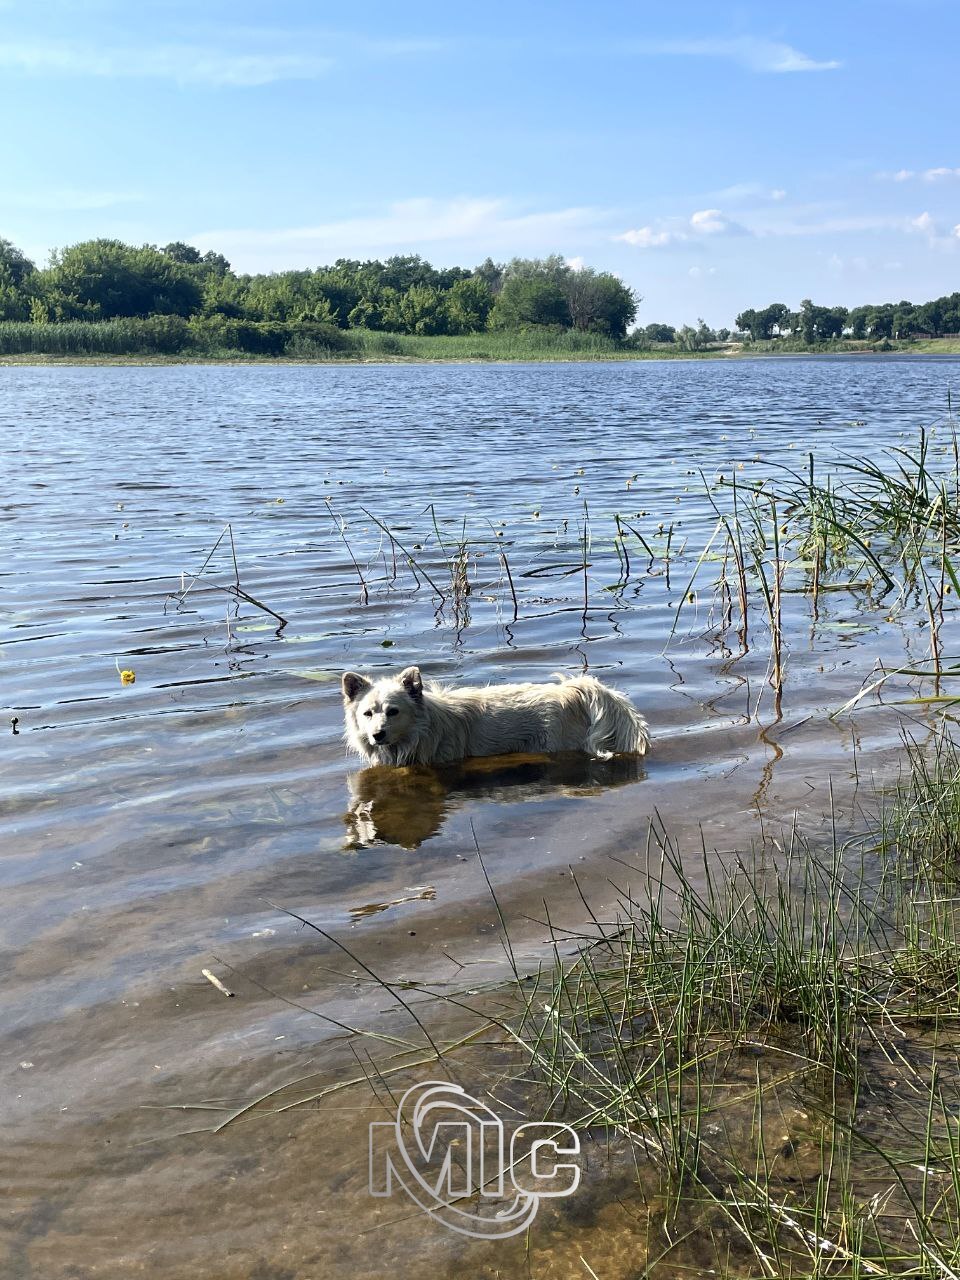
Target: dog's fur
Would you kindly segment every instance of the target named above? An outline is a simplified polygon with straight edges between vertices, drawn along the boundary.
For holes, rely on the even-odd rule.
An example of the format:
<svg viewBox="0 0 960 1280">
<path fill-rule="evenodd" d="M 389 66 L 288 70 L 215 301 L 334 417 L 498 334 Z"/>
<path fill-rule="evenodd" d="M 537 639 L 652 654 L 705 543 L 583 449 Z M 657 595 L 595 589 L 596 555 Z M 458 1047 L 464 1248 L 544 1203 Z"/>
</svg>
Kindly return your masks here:
<svg viewBox="0 0 960 1280">
<path fill-rule="evenodd" d="M 646 722 L 622 693 L 609 689 L 592 676 L 562 677 L 557 685 L 525 683 L 473 688 L 447 689 L 433 682 L 424 686 L 419 668 L 408 667 L 397 676 L 373 681 L 350 671 L 342 676 L 346 743 L 369 763 L 399 765 L 452 763 L 469 757 L 521 752 L 582 752 L 604 759 L 616 754 L 644 755 L 650 742 Z"/>
</svg>

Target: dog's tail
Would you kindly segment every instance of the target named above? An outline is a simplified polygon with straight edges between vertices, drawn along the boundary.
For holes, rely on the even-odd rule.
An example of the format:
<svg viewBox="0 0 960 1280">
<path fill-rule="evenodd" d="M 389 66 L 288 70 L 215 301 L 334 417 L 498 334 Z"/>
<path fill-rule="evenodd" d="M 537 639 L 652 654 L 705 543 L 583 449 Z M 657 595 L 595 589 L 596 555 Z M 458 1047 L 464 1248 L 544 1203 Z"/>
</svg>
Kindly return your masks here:
<svg viewBox="0 0 960 1280">
<path fill-rule="evenodd" d="M 583 697 L 589 716 L 589 722 L 586 749 L 589 754 L 602 758 L 617 754 L 644 755 L 650 746 L 650 738 L 647 722 L 624 694 L 605 686 L 593 676 L 581 675 L 568 680 L 568 684 L 576 686 Z"/>
</svg>

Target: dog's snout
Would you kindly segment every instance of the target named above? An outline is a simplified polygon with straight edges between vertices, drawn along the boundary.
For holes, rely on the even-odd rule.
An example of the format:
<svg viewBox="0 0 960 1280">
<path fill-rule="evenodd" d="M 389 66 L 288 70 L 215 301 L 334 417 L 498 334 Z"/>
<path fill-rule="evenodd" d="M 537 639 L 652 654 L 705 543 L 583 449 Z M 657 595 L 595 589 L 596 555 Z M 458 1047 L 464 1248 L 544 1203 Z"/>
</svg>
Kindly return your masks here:
<svg viewBox="0 0 960 1280">
<path fill-rule="evenodd" d="M 374 741 L 379 743 L 384 741 L 386 737 L 386 732 L 383 728 L 374 732 L 373 737 Z"/>
</svg>

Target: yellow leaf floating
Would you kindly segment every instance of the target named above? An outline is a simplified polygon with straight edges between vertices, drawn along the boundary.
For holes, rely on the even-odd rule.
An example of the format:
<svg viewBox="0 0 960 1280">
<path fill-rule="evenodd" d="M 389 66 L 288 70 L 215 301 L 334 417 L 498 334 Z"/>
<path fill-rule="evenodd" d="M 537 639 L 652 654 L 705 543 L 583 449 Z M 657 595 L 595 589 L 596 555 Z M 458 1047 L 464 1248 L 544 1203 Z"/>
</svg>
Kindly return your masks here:
<svg viewBox="0 0 960 1280">
<path fill-rule="evenodd" d="M 119 672 L 120 676 L 121 684 L 128 685 L 135 683 L 136 676 L 134 671 L 129 669 L 124 669 Z"/>
</svg>

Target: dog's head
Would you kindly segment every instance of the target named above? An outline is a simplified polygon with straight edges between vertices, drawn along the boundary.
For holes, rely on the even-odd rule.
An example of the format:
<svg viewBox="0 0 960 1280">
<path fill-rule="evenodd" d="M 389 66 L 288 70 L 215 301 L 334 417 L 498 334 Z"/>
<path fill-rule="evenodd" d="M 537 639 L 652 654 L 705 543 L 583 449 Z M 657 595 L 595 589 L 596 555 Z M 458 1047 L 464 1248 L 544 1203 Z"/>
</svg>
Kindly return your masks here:
<svg viewBox="0 0 960 1280">
<path fill-rule="evenodd" d="M 408 667 L 397 676 L 372 681 L 354 672 L 346 672 L 342 678 L 342 690 L 349 735 L 361 751 L 370 758 L 385 761 L 396 758 L 398 749 L 411 742 L 422 705 L 423 691 L 421 674 L 418 667 Z"/>
</svg>

